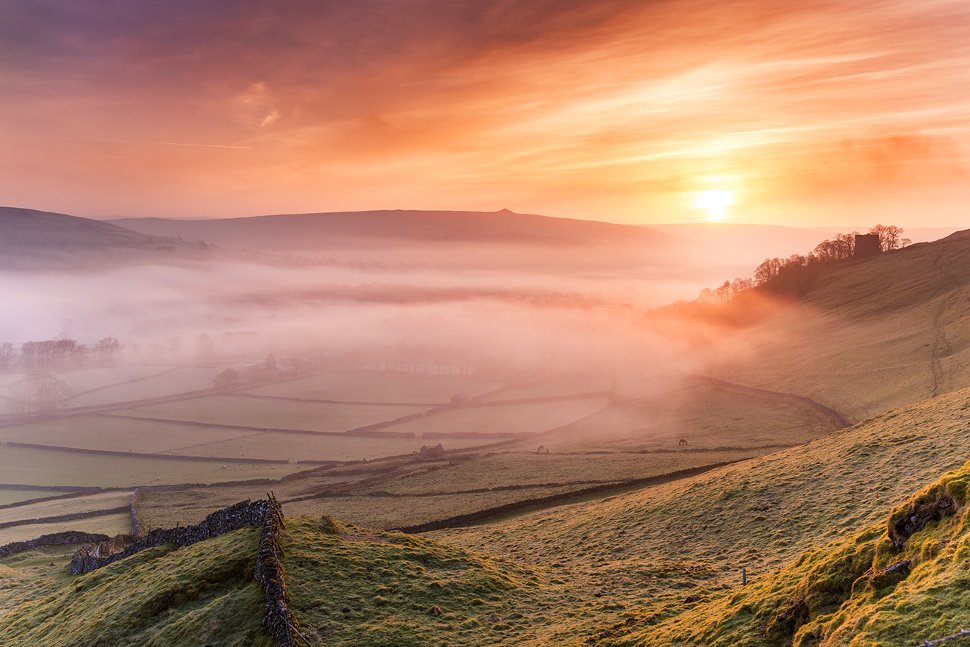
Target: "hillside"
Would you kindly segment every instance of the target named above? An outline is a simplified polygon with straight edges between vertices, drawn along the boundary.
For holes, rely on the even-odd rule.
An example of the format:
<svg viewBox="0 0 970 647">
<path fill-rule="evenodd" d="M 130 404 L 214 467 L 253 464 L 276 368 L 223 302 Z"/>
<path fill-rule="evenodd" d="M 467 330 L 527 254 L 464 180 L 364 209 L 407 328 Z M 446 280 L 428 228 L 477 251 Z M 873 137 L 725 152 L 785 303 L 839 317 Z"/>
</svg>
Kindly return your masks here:
<svg viewBox="0 0 970 647">
<path fill-rule="evenodd" d="M 131 258 L 151 258 L 190 251 L 197 252 L 192 246 L 177 240 L 140 233 L 114 224 L 63 214 L 0 206 L 0 269 L 28 269 L 71 266 L 81 262 L 95 262 L 101 264 Z"/>
<path fill-rule="evenodd" d="M 967 422 L 970 417 L 970 388 L 896 411 L 804 445 L 686 479 L 596 501 L 511 517 L 492 524 L 430 533 L 437 540 L 563 574 L 570 586 L 544 592 L 559 601 L 562 610 L 554 626 L 532 627 L 525 637 L 542 641 L 580 642 L 590 637 L 625 636 L 692 608 L 695 603 L 740 591 L 742 566 L 754 582 L 770 576 L 809 549 L 844 538 L 885 519 L 888 511 L 908 500 L 915 492 L 966 461 Z M 671 644 L 658 639 L 644 644 Z"/>
<path fill-rule="evenodd" d="M 968 528 L 965 490 L 970 471 L 962 451 L 970 409 L 970 389 L 889 414 L 799 447 L 676 482 L 550 510 L 512 516 L 487 525 L 437 532 L 425 537 L 369 530 L 317 516 L 288 518 L 281 542 L 292 611 L 310 645 L 491 644 L 495 643 L 789 645 L 793 636 L 830 639 L 830 644 L 899 645 L 901 637 L 934 638 L 956 633 L 968 619 L 965 604 Z M 52 548 L 0 559 L 0 641 L 6 644 L 124 644 L 265 644 L 259 623 L 261 595 L 251 582 L 257 531 L 240 530 L 181 549 L 153 548 L 78 578 L 66 575 L 66 555 Z M 740 586 L 740 567 L 746 567 L 751 583 Z M 935 521 L 906 525 L 909 517 Z M 939 473 L 961 469 L 939 481 Z"/>
<path fill-rule="evenodd" d="M 908 501 L 884 514 L 886 518 L 850 535 L 803 554 L 795 563 L 756 581 L 742 591 L 699 604 L 622 640 L 623 644 L 773 645 L 892 645 L 901 645 L 965 634 L 970 620 L 970 573 L 966 567 L 970 554 L 970 517 L 968 505 L 969 463 L 920 491 Z"/>
<path fill-rule="evenodd" d="M 939 241 L 916 245 L 894 253 L 860 261 L 852 261 L 828 269 L 820 275 L 811 291 L 799 302 L 777 310 L 763 321 L 721 340 L 704 370 L 709 374 L 743 384 L 809 396 L 836 410 L 855 422 L 894 408 L 970 385 L 970 237 L 962 231 Z"/>
</svg>

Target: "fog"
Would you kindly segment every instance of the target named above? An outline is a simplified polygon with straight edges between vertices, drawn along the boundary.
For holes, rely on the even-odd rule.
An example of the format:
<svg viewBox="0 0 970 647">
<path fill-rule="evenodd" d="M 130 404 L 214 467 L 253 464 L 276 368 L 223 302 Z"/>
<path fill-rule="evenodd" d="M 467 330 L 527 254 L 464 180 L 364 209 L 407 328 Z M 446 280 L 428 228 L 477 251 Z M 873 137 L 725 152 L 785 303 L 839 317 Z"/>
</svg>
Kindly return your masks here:
<svg viewBox="0 0 970 647">
<path fill-rule="evenodd" d="M 9 305 L 0 321 L 0 339 L 18 346 L 32 340 L 67 338 L 89 345 L 106 336 L 117 337 L 125 347 L 125 362 L 203 360 L 194 350 L 200 334 L 213 340 L 206 359 L 228 359 L 277 353 L 334 356 L 355 353 L 393 352 L 405 349 L 430 361 L 446 358 L 522 372 L 540 367 L 555 371 L 605 370 L 619 363 L 648 361 L 651 366 L 669 361 L 674 353 L 637 323 L 645 310 L 668 296 L 693 293 L 697 281 L 664 282 L 602 272 L 565 277 L 548 272 L 470 269 L 437 271 L 430 268 L 360 269 L 327 265 L 285 267 L 219 260 L 176 264 L 132 264 L 117 268 L 67 272 L 0 273 L 0 300 Z"/>
</svg>

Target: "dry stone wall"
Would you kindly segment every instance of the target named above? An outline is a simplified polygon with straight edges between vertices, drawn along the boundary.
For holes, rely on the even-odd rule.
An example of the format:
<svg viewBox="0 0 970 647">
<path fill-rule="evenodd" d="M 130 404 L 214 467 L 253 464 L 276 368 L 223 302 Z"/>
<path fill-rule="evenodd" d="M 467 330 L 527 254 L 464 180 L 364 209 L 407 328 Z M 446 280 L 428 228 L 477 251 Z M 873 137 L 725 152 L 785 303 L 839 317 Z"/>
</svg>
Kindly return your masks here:
<svg viewBox="0 0 970 647">
<path fill-rule="evenodd" d="M 157 529 L 140 538 L 132 537 L 130 544 L 125 536 L 110 540 L 105 536 L 98 543 L 80 548 L 72 558 L 71 569 L 72 574 L 84 574 L 152 547 L 170 544 L 180 547 L 187 546 L 246 527 L 260 527 L 261 531 L 253 576 L 263 591 L 265 604 L 263 626 L 276 643 L 282 647 L 300 647 L 309 644 L 300 632 L 297 621 L 290 608 L 283 559 L 281 536 L 285 528 L 281 506 L 273 495 L 269 494 L 266 500 L 244 501 L 212 513 L 199 524 L 169 529 Z"/>
</svg>

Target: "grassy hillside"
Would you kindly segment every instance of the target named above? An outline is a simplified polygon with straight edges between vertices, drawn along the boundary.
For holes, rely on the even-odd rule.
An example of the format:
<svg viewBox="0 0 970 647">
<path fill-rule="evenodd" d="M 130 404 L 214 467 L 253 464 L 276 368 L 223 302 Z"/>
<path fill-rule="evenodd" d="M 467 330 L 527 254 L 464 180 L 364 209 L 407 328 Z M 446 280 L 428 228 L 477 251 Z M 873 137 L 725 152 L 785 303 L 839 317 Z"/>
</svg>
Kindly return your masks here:
<svg viewBox="0 0 970 647">
<path fill-rule="evenodd" d="M 0 572 L 0 645 L 93 646 L 140 646 L 175 647 L 214 644 L 229 646 L 269 646 L 261 625 L 263 606 L 262 592 L 251 578 L 259 532 L 246 529 L 175 551 L 164 547 L 147 551 L 79 578 L 67 574 L 68 557 L 61 548 L 25 553 L 5 559 Z"/>
<path fill-rule="evenodd" d="M 542 620 L 523 611 L 535 607 L 535 591 L 541 588 L 541 577 L 528 569 L 400 533 L 377 533 L 333 522 L 330 518 L 305 517 L 289 519 L 283 542 L 287 577 L 294 611 L 311 645 L 494 644 L 517 632 L 518 626 Z M 9 557 L 0 566 L 0 645 L 97 646 L 147 645 L 173 647 L 205 645 L 270 647 L 261 627 L 263 595 L 252 578 L 259 532 L 248 528 L 177 550 L 164 547 L 149 550 L 77 578 L 66 573 L 69 554 L 65 549 L 44 549 Z"/>
<path fill-rule="evenodd" d="M 956 634 L 970 627 L 970 515 L 967 508 L 970 467 L 970 463 L 946 475 L 888 513 L 884 519 L 846 537 L 805 553 L 794 563 L 771 575 L 759 579 L 739 592 L 694 605 L 618 642 L 625 644 L 658 645 L 792 645 L 796 647 L 846 645 L 877 647 L 911 644 Z"/>
<path fill-rule="evenodd" d="M 72 266 L 78 262 L 101 262 L 136 257 L 153 258 L 161 247 L 171 252 L 197 252 L 191 245 L 172 239 L 140 233 L 114 224 L 62 214 L 10 207 L 0 207 L 0 268 L 28 269 Z"/>
<path fill-rule="evenodd" d="M 966 619 L 970 530 L 965 506 L 970 472 L 965 451 L 970 388 L 891 413 L 804 445 L 675 482 L 553 509 L 507 517 L 489 524 L 416 536 L 368 530 L 319 516 L 289 517 L 283 544 L 293 609 L 311 644 L 359 645 L 523 643 L 685 645 L 843 645 L 892 645 L 954 633 Z M 0 643 L 9 644 L 109 644 L 261 644 L 259 594 L 250 581 L 256 531 L 241 531 L 179 550 L 153 549 L 83 577 L 67 577 L 62 556 L 31 553 L 4 559 L 0 573 Z M 411 466 L 415 485 L 436 472 Z M 740 567 L 746 568 L 752 582 L 741 587 Z"/>
<path fill-rule="evenodd" d="M 666 615 L 687 608 L 688 601 L 739 589 L 742 566 L 755 581 L 788 564 L 807 549 L 855 534 L 859 528 L 883 521 L 887 509 L 908 499 L 913 492 L 966 462 L 966 432 L 970 409 L 970 390 L 964 390 L 899 410 L 801 446 L 679 481 L 605 499 L 515 517 L 488 525 L 430 533 L 438 540 L 536 566 L 551 567 L 569 576 L 571 587 L 552 596 L 577 595 L 581 600 L 566 606 L 575 615 L 559 617 L 557 639 L 576 640 L 607 633 L 628 633 L 648 623 L 652 614 Z M 607 599 L 618 609 L 592 612 Z"/>
<path fill-rule="evenodd" d="M 970 237 L 954 235 L 940 241 L 913 246 L 891 254 L 836 266 L 821 274 L 811 292 L 799 302 L 779 310 L 755 326 L 723 339 L 706 371 L 734 382 L 810 396 L 857 422 L 890 409 L 970 385 Z"/>
</svg>

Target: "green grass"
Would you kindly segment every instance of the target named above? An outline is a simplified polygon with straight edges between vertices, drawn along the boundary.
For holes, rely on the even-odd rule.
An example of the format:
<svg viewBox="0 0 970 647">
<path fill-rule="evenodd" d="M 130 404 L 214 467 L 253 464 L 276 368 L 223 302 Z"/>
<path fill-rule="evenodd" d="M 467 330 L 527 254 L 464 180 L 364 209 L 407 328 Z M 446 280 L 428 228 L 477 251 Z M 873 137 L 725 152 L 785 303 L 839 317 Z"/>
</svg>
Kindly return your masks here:
<svg viewBox="0 0 970 647">
<path fill-rule="evenodd" d="M 66 451 L 52 451 L 30 448 L 0 446 L 0 472 L 7 483 L 30 485 L 116 487 L 186 483 L 214 483 L 224 481 L 278 477 L 303 469 L 296 465 L 270 465 L 186 461 L 140 457 L 88 455 Z"/>
<path fill-rule="evenodd" d="M 572 578 L 571 590 L 549 593 L 563 600 L 556 640 L 581 640 L 608 631 L 615 634 L 624 622 L 640 623 L 653 616 L 662 619 L 674 609 L 683 609 L 687 598 L 705 599 L 739 587 L 742 566 L 756 582 L 792 562 L 805 550 L 847 537 L 884 520 L 887 511 L 945 472 L 961 466 L 966 459 L 966 427 L 970 412 L 970 389 L 893 412 L 847 430 L 835 432 L 810 443 L 679 481 L 607 498 L 524 515 L 487 525 L 429 533 L 437 540 L 529 565 L 554 565 Z M 597 606 L 596 590 L 623 610 L 582 613 Z M 568 595 L 576 595 L 580 600 L 567 604 Z"/>
<path fill-rule="evenodd" d="M 839 645 L 890 647 L 952 635 L 970 626 L 970 516 L 966 504 L 970 469 L 970 463 L 947 475 L 886 515 L 886 519 L 849 536 L 802 554 L 794 563 L 736 593 L 722 595 L 709 602 L 690 606 L 660 622 L 618 641 L 623 644 L 665 645 L 792 645 L 796 647 Z M 932 509 L 941 517 L 895 545 L 886 529 L 917 511 Z M 906 566 L 891 572 L 886 569 L 904 562 Z"/>
<path fill-rule="evenodd" d="M 295 613 L 313 645 L 364 645 L 375 646 L 428 645 L 487 645 L 513 642 L 523 628 L 542 619 L 528 612 L 535 609 L 536 592 L 542 588 L 543 577 L 527 569 L 420 538 L 396 533 L 379 533 L 333 524 L 319 518 L 305 517 L 288 521 L 284 544 L 286 569 Z"/>
<path fill-rule="evenodd" d="M 184 424 L 160 424 L 156 422 L 131 418 L 120 418 L 104 416 L 77 416 L 50 420 L 36 423 L 0 428 L 0 440 L 89 449 L 146 453 L 161 453 L 204 443 L 224 441 L 257 433 L 253 431 L 216 429 Z"/>
<path fill-rule="evenodd" d="M 262 592 L 251 577 L 259 531 L 244 529 L 176 551 L 165 547 L 154 548 L 81 577 L 68 576 L 63 557 L 45 566 L 46 553 L 25 554 L 6 561 L 6 568 L 22 572 L 30 577 L 0 578 L 0 645 L 91 646 L 130 646 L 185 647 L 203 645 L 270 647 L 262 629 Z"/>
</svg>

